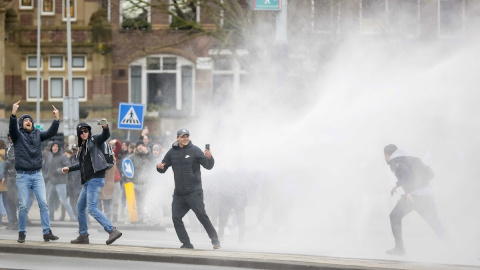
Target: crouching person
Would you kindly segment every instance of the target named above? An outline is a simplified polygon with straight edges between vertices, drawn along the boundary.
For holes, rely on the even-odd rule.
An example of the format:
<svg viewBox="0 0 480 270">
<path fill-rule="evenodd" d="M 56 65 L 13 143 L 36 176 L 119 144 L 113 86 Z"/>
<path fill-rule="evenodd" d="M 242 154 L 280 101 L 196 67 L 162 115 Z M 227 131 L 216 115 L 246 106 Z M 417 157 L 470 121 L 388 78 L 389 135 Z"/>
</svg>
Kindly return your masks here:
<svg viewBox="0 0 480 270">
<path fill-rule="evenodd" d="M 121 232 L 115 228 L 102 212 L 98 210 L 97 205 L 100 192 L 105 183 L 105 173 L 108 166 L 103 153 L 103 143 L 109 138 L 110 134 L 108 124 L 104 118 L 105 123 L 102 127 L 104 132 L 92 136 L 91 131 L 91 127 L 85 123 L 79 123 L 77 126 L 78 145 L 79 149 L 77 153 L 79 161 L 80 162 L 69 167 L 65 167 L 61 170 L 65 173 L 78 170 L 81 170 L 81 180 L 83 187 L 77 203 L 77 211 L 78 215 L 77 219 L 79 223 L 79 235 L 77 239 L 71 241 L 72 244 L 89 244 L 87 221 L 87 209 L 89 214 L 103 226 L 105 231 L 109 233 L 109 237 L 105 244 L 109 245 L 122 236 Z"/>
</svg>

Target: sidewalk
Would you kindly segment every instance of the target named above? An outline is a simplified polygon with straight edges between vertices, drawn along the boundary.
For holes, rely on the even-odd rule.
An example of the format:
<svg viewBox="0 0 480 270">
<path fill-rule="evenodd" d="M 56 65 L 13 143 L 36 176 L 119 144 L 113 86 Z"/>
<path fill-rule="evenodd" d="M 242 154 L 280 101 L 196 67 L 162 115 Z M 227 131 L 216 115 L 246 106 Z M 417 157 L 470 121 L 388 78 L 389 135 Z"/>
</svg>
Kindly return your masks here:
<svg viewBox="0 0 480 270">
<path fill-rule="evenodd" d="M 215 250 L 193 250 L 145 247 L 117 245 L 113 244 L 109 246 L 92 244 L 86 245 L 73 245 L 68 243 L 27 241 L 21 245 L 14 240 L 0 240 L 0 252 L 71 257 L 95 258 L 119 260 L 145 261 L 205 265 L 262 269 L 293 269 L 297 270 L 310 269 L 321 269 L 325 270 L 334 269 L 396 269 L 419 270 L 434 269 L 443 270 L 452 269 L 465 270 L 480 269 L 476 267 L 444 265 L 432 265 L 406 262 L 327 257 L 285 254 L 238 252 Z"/>
</svg>

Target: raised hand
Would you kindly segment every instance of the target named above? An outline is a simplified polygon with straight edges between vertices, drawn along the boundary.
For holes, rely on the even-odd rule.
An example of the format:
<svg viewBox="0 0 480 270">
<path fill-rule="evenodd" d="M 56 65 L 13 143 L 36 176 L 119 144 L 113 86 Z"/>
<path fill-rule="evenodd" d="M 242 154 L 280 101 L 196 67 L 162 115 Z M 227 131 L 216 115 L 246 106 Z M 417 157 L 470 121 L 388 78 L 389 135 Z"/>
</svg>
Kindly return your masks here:
<svg viewBox="0 0 480 270">
<path fill-rule="evenodd" d="M 16 116 L 17 111 L 19 107 L 20 99 L 19 101 L 14 104 L 13 103 L 12 110 L 12 115 Z"/>
<path fill-rule="evenodd" d="M 59 113 L 58 109 L 56 109 L 52 104 L 53 110 L 53 112 L 55 120 L 57 120 L 58 122 L 59 118 Z"/>
</svg>

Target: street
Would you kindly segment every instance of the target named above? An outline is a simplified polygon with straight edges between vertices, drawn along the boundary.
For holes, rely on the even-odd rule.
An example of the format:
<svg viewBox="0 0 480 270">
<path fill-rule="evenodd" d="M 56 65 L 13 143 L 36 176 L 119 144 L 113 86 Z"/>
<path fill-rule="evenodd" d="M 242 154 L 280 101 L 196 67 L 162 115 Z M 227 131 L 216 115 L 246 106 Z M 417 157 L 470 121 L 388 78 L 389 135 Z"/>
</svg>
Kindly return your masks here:
<svg viewBox="0 0 480 270">
<path fill-rule="evenodd" d="M 87 269 L 91 270 L 104 269 L 115 269 L 119 270 L 126 269 L 149 269 L 153 270 L 157 269 L 168 270 L 194 270 L 224 270 L 247 269 L 245 268 L 235 268 L 225 267 L 182 264 L 134 261 L 112 260 L 81 258 L 77 258 L 54 256 L 43 256 L 19 254 L 0 253 L 0 270 L 25 269 L 45 269 L 54 270 L 61 269 L 80 270 Z"/>
</svg>

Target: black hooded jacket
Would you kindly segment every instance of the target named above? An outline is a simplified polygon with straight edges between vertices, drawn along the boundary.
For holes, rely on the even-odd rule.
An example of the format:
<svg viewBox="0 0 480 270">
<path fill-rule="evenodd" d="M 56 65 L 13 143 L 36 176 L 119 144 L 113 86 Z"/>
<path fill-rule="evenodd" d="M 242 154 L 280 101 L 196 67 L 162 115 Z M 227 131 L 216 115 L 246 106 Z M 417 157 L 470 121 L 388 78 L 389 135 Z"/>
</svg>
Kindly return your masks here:
<svg viewBox="0 0 480 270">
<path fill-rule="evenodd" d="M 108 167 L 105 157 L 103 153 L 103 147 L 102 145 L 110 136 L 109 128 L 103 128 L 102 134 L 97 134 L 92 136 L 91 128 L 88 124 L 84 123 L 79 123 L 77 126 L 77 131 L 78 143 L 79 149 L 77 155 L 80 162 L 69 167 L 69 172 L 73 171 L 80 170 L 81 172 L 82 185 L 88 181 L 93 178 L 105 178 L 105 172 Z M 87 128 L 89 131 L 89 136 L 86 142 L 83 144 L 80 135 L 80 130 L 83 128 Z"/>
<path fill-rule="evenodd" d="M 396 182 L 397 187 L 402 187 L 405 193 L 408 194 L 421 189 L 428 187 L 429 185 L 428 181 L 426 181 L 419 176 L 415 169 L 418 165 L 419 161 L 422 165 L 423 163 L 419 158 L 408 156 L 399 156 L 391 159 L 388 163 L 392 172 L 394 173 L 398 181 Z"/>
<path fill-rule="evenodd" d="M 165 173 L 171 165 L 174 172 L 175 187 L 174 194 L 179 195 L 185 195 L 195 191 L 202 191 L 202 186 L 200 165 L 209 170 L 213 168 L 214 164 L 214 158 L 208 159 L 200 148 L 194 145 L 190 141 L 188 145 L 182 148 L 179 146 L 178 142 L 175 142 L 167 153 L 162 161 L 165 165 L 163 170 L 157 169 L 158 172 Z"/>
<path fill-rule="evenodd" d="M 24 115 L 17 121 L 16 116 L 12 115 L 10 116 L 9 133 L 14 144 L 15 158 L 15 169 L 18 170 L 30 171 L 39 170 L 42 168 L 42 155 L 41 142 L 50 138 L 56 135 L 59 127 L 59 121 L 53 120 L 52 124 L 47 131 L 41 131 L 36 129 L 32 117 L 28 115 Z M 26 118 L 30 118 L 32 125 L 32 131 L 29 133 L 23 129 L 23 120 Z"/>
</svg>

